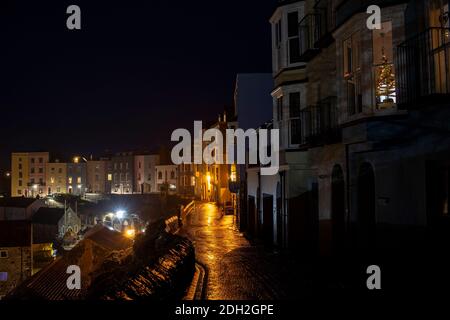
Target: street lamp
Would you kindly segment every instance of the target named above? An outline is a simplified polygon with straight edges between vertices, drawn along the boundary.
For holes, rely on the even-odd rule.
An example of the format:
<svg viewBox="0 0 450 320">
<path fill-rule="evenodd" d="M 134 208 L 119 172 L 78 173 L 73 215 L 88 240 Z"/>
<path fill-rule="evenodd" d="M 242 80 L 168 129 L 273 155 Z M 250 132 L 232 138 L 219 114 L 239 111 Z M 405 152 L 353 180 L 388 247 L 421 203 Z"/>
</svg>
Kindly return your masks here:
<svg viewBox="0 0 450 320">
<path fill-rule="evenodd" d="M 124 210 L 117 210 L 116 213 L 116 217 L 119 219 L 123 219 L 126 213 Z"/>
</svg>

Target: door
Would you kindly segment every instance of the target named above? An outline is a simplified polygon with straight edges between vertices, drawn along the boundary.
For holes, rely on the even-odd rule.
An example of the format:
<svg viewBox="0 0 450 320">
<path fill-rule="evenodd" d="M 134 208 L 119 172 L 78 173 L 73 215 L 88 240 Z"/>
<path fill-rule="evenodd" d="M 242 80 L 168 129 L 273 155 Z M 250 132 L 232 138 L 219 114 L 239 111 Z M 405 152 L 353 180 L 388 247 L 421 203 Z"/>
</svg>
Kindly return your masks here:
<svg viewBox="0 0 450 320">
<path fill-rule="evenodd" d="M 371 165 L 367 163 L 363 163 L 360 168 L 358 178 L 357 190 L 358 210 L 357 214 L 358 222 L 358 238 L 360 243 L 360 247 L 367 248 L 375 247 L 376 233 L 376 213 L 375 190 L 375 177 L 373 169 Z"/>
</svg>

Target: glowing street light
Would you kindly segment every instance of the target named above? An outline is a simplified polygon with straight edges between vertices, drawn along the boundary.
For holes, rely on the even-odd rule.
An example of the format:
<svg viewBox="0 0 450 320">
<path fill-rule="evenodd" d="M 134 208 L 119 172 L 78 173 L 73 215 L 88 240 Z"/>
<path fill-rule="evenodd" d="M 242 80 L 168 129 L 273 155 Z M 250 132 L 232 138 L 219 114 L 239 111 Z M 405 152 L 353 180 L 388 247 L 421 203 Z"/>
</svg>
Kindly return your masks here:
<svg viewBox="0 0 450 320">
<path fill-rule="evenodd" d="M 126 236 L 130 238 L 134 238 L 135 236 L 135 230 L 133 229 L 128 229 L 126 232 Z"/>
<path fill-rule="evenodd" d="M 119 219 L 123 219 L 126 213 L 124 210 L 117 210 L 116 213 L 116 217 Z"/>
</svg>

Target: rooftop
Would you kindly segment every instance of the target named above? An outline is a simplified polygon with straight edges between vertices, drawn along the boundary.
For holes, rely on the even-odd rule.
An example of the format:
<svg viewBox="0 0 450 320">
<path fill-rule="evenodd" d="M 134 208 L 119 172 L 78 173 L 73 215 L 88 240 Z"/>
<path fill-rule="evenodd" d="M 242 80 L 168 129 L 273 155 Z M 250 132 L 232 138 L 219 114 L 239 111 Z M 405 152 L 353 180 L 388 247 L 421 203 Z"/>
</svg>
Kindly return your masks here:
<svg viewBox="0 0 450 320">
<path fill-rule="evenodd" d="M 41 207 L 33 216 L 31 221 L 35 224 L 56 225 L 57 225 L 60 220 L 64 215 L 64 209 L 62 208 L 53 208 Z"/>
<path fill-rule="evenodd" d="M 86 294 L 86 290 L 92 280 L 91 278 L 94 272 L 101 266 L 103 262 L 112 252 L 127 249 L 132 247 L 132 241 L 124 236 L 120 233 L 101 226 L 98 226 L 86 234 L 85 239 L 80 242 L 75 248 L 68 252 L 62 257 L 58 259 L 24 282 L 11 293 L 9 299 L 33 299 L 58 300 L 76 300 L 80 299 Z M 83 271 L 81 275 L 82 290 L 69 290 L 66 283 L 67 277 L 67 268 L 71 265 L 78 265 Z"/>
<path fill-rule="evenodd" d="M 28 221 L 0 221 L 0 247 L 20 247 L 31 246 L 31 223 Z"/>
<path fill-rule="evenodd" d="M 27 208 L 32 205 L 35 201 L 38 201 L 38 199 L 21 197 L 13 197 L 11 198 L 0 198 L 0 207 L 4 207 L 23 208 Z"/>
</svg>

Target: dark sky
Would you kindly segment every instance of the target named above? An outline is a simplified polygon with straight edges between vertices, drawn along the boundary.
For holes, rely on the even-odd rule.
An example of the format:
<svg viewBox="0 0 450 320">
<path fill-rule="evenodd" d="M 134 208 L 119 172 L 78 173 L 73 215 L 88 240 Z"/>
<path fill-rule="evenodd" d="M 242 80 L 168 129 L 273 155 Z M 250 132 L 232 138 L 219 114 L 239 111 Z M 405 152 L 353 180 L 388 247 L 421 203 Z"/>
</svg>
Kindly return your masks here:
<svg viewBox="0 0 450 320">
<path fill-rule="evenodd" d="M 181 0 L 109 1 L 89 0 L 47 1 L 0 0 L 0 112 L 1 116 L 0 137 L 0 169 L 8 165 L 11 151 L 46 150 L 71 154 L 98 154 L 107 149 L 114 151 L 150 148 L 169 141 L 172 130 L 181 127 L 191 128 L 194 120 L 210 120 L 232 102 L 234 81 L 237 72 L 271 72 L 270 25 L 268 21 L 274 9 L 275 0 L 185 1 Z M 82 31 L 69 31 L 66 27 L 66 7 L 72 4 L 80 5 L 82 14 Z"/>
</svg>

